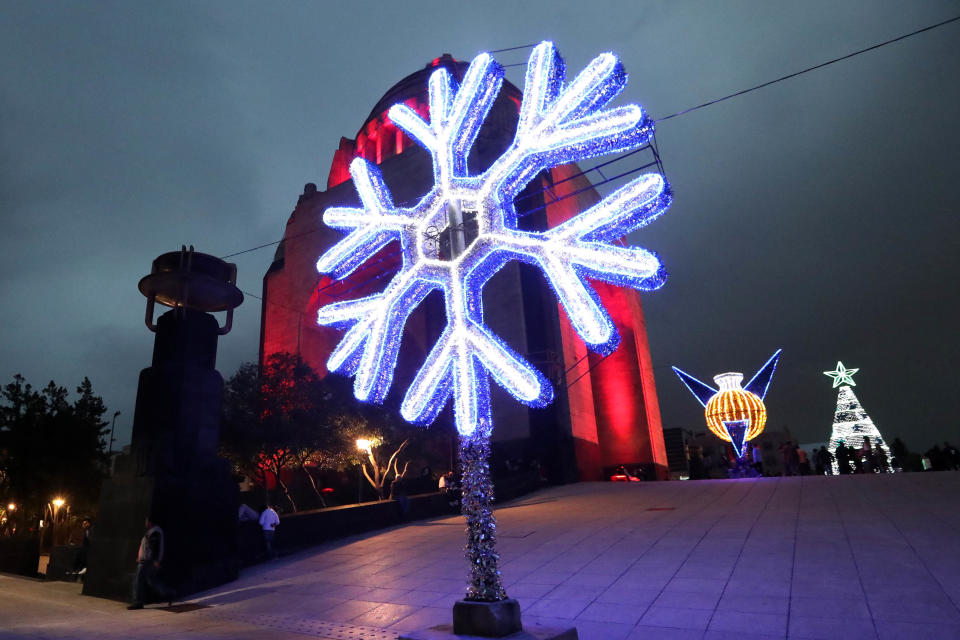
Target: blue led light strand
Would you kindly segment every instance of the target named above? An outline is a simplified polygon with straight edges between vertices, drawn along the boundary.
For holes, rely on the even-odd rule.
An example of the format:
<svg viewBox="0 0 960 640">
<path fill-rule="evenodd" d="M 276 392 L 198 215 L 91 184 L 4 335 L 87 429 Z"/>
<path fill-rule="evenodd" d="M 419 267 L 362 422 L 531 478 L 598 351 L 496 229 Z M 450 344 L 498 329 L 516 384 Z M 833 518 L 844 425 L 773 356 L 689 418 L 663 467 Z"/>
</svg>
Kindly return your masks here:
<svg viewBox="0 0 960 640">
<path fill-rule="evenodd" d="M 543 42 L 531 51 L 515 139 L 482 175 L 469 175 L 466 158 L 503 82 L 503 68 L 487 53 L 473 59 L 459 87 L 446 68 L 439 68 L 429 77 L 429 122 L 404 104 L 393 105 L 388 115 L 397 126 L 432 154 L 434 187 L 411 207 L 396 207 L 377 167 L 358 157 L 349 166 L 363 207 L 328 208 L 323 222 L 350 233 L 318 259 L 318 271 L 338 279 L 345 277 L 394 239 L 400 242 L 401 266 L 383 292 L 357 300 L 328 304 L 318 311 L 318 323 L 347 330 L 328 362 L 329 370 L 355 375 L 355 395 L 361 400 L 382 401 L 390 387 L 402 331 L 408 315 L 433 289 L 443 292 L 448 323 L 408 389 L 400 410 L 406 420 L 427 425 L 449 400 L 453 400 L 458 432 L 467 437 L 490 422 L 489 378 L 530 407 L 550 403 L 554 392 L 544 376 L 484 325 L 479 291 L 499 269 L 514 259 L 540 267 L 578 333 L 593 350 L 606 354 L 616 348 L 620 338 L 587 277 L 644 290 L 661 287 L 666 275 L 658 256 L 641 248 L 619 246 L 613 241 L 657 218 L 672 202 L 669 187 L 660 174 L 642 174 L 585 212 L 546 232 L 518 231 L 513 200 L 540 171 L 561 164 L 638 148 L 650 143 L 654 125 L 638 105 L 604 108 L 624 87 L 627 76 L 616 56 L 602 53 L 566 85 L 564 63 L 552 43 Z M 425 240 L 428 227 L 445 228 L 450 205 L 471 211 L 479 229 L 476 240 L 453 260 L 441 260 L 435 243 Z"/>
</svg>

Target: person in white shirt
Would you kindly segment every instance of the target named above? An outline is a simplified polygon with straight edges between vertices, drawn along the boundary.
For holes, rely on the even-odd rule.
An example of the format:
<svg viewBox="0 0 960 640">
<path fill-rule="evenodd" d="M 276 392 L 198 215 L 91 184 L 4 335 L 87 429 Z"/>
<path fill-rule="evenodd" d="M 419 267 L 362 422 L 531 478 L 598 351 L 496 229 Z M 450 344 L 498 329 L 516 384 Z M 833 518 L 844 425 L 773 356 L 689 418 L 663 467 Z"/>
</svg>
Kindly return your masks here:
<svg viewBox="0 0 960 640">
<path fill-rule="evenodd" d="M 147 597 L 151 592 L 161 599 L 172 602 L 175 596 L 175 591 L 166 586 L 158 577 L 164 557 L 164 533 L 162 528 L 149 516 L 145 523 L 146 531 L 143 536 L 138 550 L 137 567 L 132 587 L 132 602 L 127 608 L 132 610 L 137 609 L 143 609 Z"/>
<path fill-rule="evenodd" d="M 275 559 L 279 556 L 274 545 L 275 531 L 280 522 L 277 512 L 268 503 L 260 515 L 259 522 L 262 529 L 267 556 L 271 559 Z"/>
</svg>

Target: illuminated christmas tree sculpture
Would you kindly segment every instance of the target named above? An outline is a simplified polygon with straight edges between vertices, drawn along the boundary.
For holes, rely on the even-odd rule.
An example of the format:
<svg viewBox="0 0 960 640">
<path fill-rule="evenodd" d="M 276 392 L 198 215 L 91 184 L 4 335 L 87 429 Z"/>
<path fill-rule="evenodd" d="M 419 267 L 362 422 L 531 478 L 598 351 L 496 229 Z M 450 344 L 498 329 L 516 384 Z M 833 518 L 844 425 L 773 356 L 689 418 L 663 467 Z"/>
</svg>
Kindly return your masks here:
<svg viewBox="0 0 960 640">
<path fill-rule="evenodd" d="M 391 385 L 403 329 L 411 312 L 435 289 L 444 295 L 447 324 L 405 394 L 400 411 L 405 420 L 424 425 L 431 423 L 451 400 L 459 434 L 463 487 L 463 511 L 468 523 L 467 553 L 472 573 L 465 600 L 491 603 L 507 599 L 498 568 L 488 462 L 491 432 L 490 379 L 519 401 L 535 407 L 550 403 L 554 392 L 545 377 L 490 330 L 483 320 L 482 288 L 506 264 L 515 259 L 538 267 L 551 285 L 578 335 L 596 352 L 611 353 L 620 339 L 588 277 L 643 290 L 659 288 L 667 277 L 658 256 L 641 248 L 620 245 L 617 240 L 663 213 L 671 202 L 668 186 L 660 174 L 641 175 L 580 214 L 546 232 L 519 230 L 513 198 L 544 169 L 596 156 L 638 148 L 649 142 L 654 124 L 638 105 L 604 108 L 625 87 L 627 76 L 617 57 L 609 53 L 598 56 L 571 82 L 565 83 L 564 63 L 551 42 L 542 42 L 530 53 L 515 139 L 487 169 L 471 175 L 466 159 L 503 82 L 503 68 L 487 53 L 475 57 L 458 86 L 447 70 L 439 67 L 428 79 L 429 121 L 401 102 L 388 111 L 390 120 L 432 155 L 435 185 L 411 208 L 395 205 L 377 166 L 357 157 L 349 168 L 363 206 L 326 209 L 323 222 L 350 233 L 320 257 L 317 271 L 341 280 L 391 242 L 399 242 L 402 265 L 382 292 L 359 299 L 331 304 L 319 309 L 318 324 L 345 329 L 345 334 L 328 359 L 329 370 L 355 376 L 354 395 L 361 401 L 383 402 Z M 451 232 L 451 257 L 440 256 L 433 229 Z M 468 240 L 464 219 L 477 227 Z"/>
<path fill-rule="evenodd" d="M 880 433 L 854 394 L 852 387 L 856 385 L 851 376 L 858 372 L 858 368 L 847 369 L 839 360 L 834 371 L 825 371 L 824 374 L 833 379 L 833 388 L 840 387 L 829 446 L 829 452 L 834 453 L 841 440 L 848 448 L 861 449 L 865 437 L 869 437 L 872 447 L 880 447 L 884 452 L 886 459 L 885 470 L 893 472 L 890 450 Z M 834 474 L 839 473 L 839 466 L 835 458 L 832 465 Z"/>
</svg>

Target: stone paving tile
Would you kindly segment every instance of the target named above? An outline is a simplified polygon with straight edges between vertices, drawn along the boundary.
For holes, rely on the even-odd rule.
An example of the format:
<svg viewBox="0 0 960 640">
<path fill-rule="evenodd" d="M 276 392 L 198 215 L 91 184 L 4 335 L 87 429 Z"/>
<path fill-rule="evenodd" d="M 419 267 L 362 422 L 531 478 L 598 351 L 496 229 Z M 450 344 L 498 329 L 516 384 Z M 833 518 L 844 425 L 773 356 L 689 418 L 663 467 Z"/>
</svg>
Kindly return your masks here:
<svg viewBox="0 0 960 640">
<path fill-rule="evenodd" d="M 641 619 L 641 623 L 645 625 L 687 629 L 706 630 L 713 612 L 709 610 L 657 606 L 653 604 L 646 612 Z"/>
<path fill-rule="evenodd" d="M 594 588 L 605 588 L 610 586 L 619 578 L 622 572 L 615 574 L 604 574 L 586 573 L 582 572 L 575 574 L 564 581 L 563 585 Z"/>
<path fill-rule="evenodd" d="M 568 619 L 572 619 L 576 617 L 590 604 L 590 599 L 562 599 L 545 597 L 538 600 L 524 609 L 521 601 L 522 612 L 537 617 L 546 617 Z"/>
<path fill-rule="evenodd" d="M 596 587 L 565 584 L 561 584 L 547 593 L 544 597 L 554 599 L 585 600 L 590 603 L 606 590 L 604 587 Z"/>
<path fill-rule="evenodd" d="M 786 614 L 790 606 L 790 599 L 786 597 L 763 595 L 763 591 L 758 590 L 752 594 L 746 595 L 732 594 L 726 590 L 719 602 L 718 609 L 722 611 L 750 613 L 761 613 Z"/>
<path fill-rule="evenodd" d="M 632 626 L 638 622 L 646 607 L 629 606 L 614 604 L 594 602 L 586 607 L 576 618 L 578 627 L 581 621 L 602 622 L 618 623 Z"/>
<path fill-rule="evenodd" d="M 409 631 L 414 631 L 428 628 L 442 624 L 452 624 L 452 612 L 450 608 L 445 607 L 441 608 L 437 607 L 424 607 L 417 610 L 411 614 L 391 624 L 389 628 L 404 632 Z"/>
<path fill-rule="evenodd" d="M 759 634 L 737 631 L 727 631 L 709 630 L 703 635 L 702 640 L 782 640 L 786 636 L 780 635 Z"/>
<path fill-rule="evenodd" d="M 366 601 L 349 600 L 339 604 L 322 612 L 324 620 L 332 622 L 348 622 L 359 616 L 368 612 L 381 605 L 381 603 Z"/>
<path fill-rule="evenodd" d="M 439 602 L 444 599 L 444 595 L 436 592 L 414 590 L 410 590 L 391 598 L 390 602 L 397 604 L 424 606 L 434 606 Z"/>
<path fill-rule="evenodd" d="M 578 633 L 579 640 L 625 640 L 635 626 L 632 623 L 628 624 L 622 624 L 614 622 L 599 622 L 589 621 L 579 618 L 574 622 Z"/>
<path fill-rule="evenodd" d="M 537 599 L 544 596 L 554 588 L 552 585 L 523 582 L 519 582 L 513 584 L 508 587 L 508 594 L 512 597 L 519 599 Z"/>
<path fill-rule="evenodd" d="M 720 594 L 707 592 L 685 591 L 663 591 L 653 603 L 656 606 L 672 607 L 681 608 L 714 610 L 720 598 Z"/>
<path fill-rule="evenodd" d="M 665 591 L 687 592 L 702 593 L 719 596 L 723 592 L 727 581 L 718 579 L 698 578 L 673 578 L 666 586 Z"/>
<path fill-rule="evenodd" d="M 874 640 L 878 637 L 872 621 L 868 619 L 854 621 L 795 615 L 791 614 L 789 620 L 788 637 L 815 640 Z"/>
<path fill-rule="evenodd" d="M 807 616 L 817 616 L 832 619 L 868 619 L 872 617 L 865 598 L 820 597 L 795 596 L 790 599 L 790 615 Z"/>
<path fill-rule="evenodd" d="M 639 588 L 635 587 L 629 588 L 622 588 L 612 587 L 598 596 L 595 602 L 631 606 L 644 609 L 651 604 L 660 595 L 661 591 L 657 589 Z"/>
<path fill-rule="evenodd" d="M 878 625 L 879 640 L 947 640 L 960 638 L 960 625 L 956 625 L 927 622 L 923 623 L 909 622 L 886 622 Z"/>
<path fill-rule="evenodd" d="M 880 603 L 872 609 L 874 619 L 881 621 L 912 622 L 922 623 L 929 622 L 936 622 L 946 624 L 960 624 L 960 611 L 951 603 L 945 603 L 932 600 L 904 600 L 890 600 Z"/>
<path fill-rule="evenodd" d="M 359 615 L 349 620 L 352 624 L 364 626 L 379 627 L 388 627 L 409 616 L 423 608 L 409 605 L 387 604 L 380 604 L 380 605 L 365 613 Z"/>
<path fill-rule="evenodd" d="M 717 631 L 774 636 L 783 638 L 786 634 L 788 618 L 786 614 L 768 613 L 746 613 L 731 611 L 716 611 L 708 626 L 708 631 Z"/>
<path fill-rule="evenodd" d="M 701 640 L 704 636 L 704 631 L 697 629 L 687 629 L 668 627 L 659 627 L 642 624 L 635 626 L 627 637 L 627 640 Z"/>
</svg>

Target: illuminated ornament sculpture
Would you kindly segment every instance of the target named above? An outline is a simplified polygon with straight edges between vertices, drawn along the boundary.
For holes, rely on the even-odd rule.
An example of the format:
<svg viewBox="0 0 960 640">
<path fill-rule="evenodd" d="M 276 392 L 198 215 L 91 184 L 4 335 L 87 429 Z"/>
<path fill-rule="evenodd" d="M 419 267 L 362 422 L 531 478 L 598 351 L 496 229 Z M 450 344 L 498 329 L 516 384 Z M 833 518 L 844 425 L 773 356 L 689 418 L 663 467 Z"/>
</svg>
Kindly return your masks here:
<svg viewBox="0 0 960 640">
<path fill-rule="evenodd" d="M 448 400 L 452 400 L 460 443 L 464 492 L 463 509 L 469 525 L 468 555 L 473 569 L 467 600 L 494 601 L 506 598 L 498 572 L 487 462 L 492 425 L 490 394 L 491 378 L 519 401 L 536 408 L 550 403 L 554 392 L 544 376 L 484 324 L 481 291 L 490 278 L 512 259 L 538 266 L 552 286 L 578 335 L 595 351 L 608 354 L 618 346 L 619 336 L 587 277 L 645 290 L 661 287 L 667 275 L 658 257 L 645 249 L 617 245 L 616 240 L 656 219 L 671 203 L 669 188 L 660 174 L 643 174 L 579 215 L 545 232 L 519 231 L 513 198 L 544 169 L 605 154 L 629 150 L 647 144 L 653 133 L 653 122 L 637 104 L 603 109 L 625 86 L 627 75 L 614 54 L 600 54 L 571 82 L 564 85 L 565 65 L 552 43 L 542 42 L 531 51 L 515 139 L 483 173 L 469 174 L 467 156 L 503 82 L 503 68 L 488 54 L 479 54 L 470 64 L 459 87 L 445 68 L 436 69 L 428 80 L 430 122 L 402 103 L 387 112 L 391 121 L 433 155 L 434 186 L 413 207 L 396 207 L 377 167 L 358 157 L 349 168 L 363 207 L 326 209 L 324 223 L 350 233 L 318 259 L 318 272 L 342 280 L 390 242 L 399 241 L 402 265 L 382 293 L 321 307 L 317 322 L 347 331 L 328 359 L 328 370 L 355 376 L 354 394 L 362 401 L 382 402 L 391 386 L 403 328 L 411 312 L 434 289 L 444 294 L 447 324 L 407 391 L 400 412 L 407 421 L 427 425 L 435 419 Z M 442 258 L 435 240 L 437 228 L 451 230 L 452 259 Z M 463 220 L 477 223 L 476 237 L 467 243 Z"/>
<path fill-rule="evenodd" d="M 763 402 L 782 351 L 778 349 L 745 386 L 741 389 L 742 373 L 725 373 L 714 376 L 714 380 L 720 389 L 715 389 L 675 367 L 672 368 L 681 380 L 704 407 L 707 425 L 711 432 L 723 440 L 731 443 L 737 458 L 745 458 L 748 452 L 746 443 L 758 436 L 764 429 L 766 421 L 766 409 Z"/>
<path fill-rule="evenodd" d="M 829 450 L 833 455 L 841 441 L 848 447 L 858 450 L 862 448 L 865 438 L 869 438 L 872 448 L 880 448 L 884 454 L 884 461 L 873 471 L 878 472 L 886 471 L 890 473 L 894 471 L 891 453 L 881 434 L 858 400 L 852 389 L 856 385 L 852 377 L 859 369 L 846 369 L 839 360 L 834 371 L 823 371 L 824 375 L 833 378 L 833 388 L 839 388 L 837 403 L 829 446 Z M 834 456 L 832 463 L 833 474 L 839 474 L 839 464 Z"/>
</svg>

